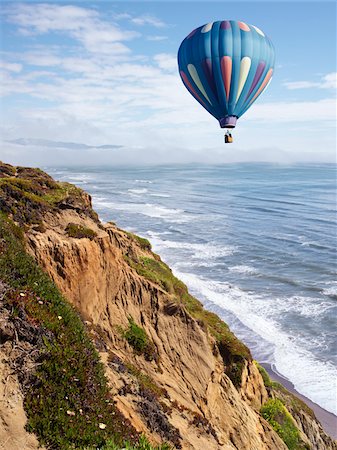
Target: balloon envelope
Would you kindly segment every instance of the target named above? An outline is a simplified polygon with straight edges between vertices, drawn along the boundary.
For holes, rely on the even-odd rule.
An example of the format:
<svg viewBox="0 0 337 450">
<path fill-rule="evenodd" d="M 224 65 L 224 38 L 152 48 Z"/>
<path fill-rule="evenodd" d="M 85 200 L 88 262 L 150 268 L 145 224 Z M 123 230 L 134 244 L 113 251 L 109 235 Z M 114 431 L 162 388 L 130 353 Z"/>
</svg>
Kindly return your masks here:
<svg viewBox="0 0 337 450">
<path fill-rule="evenodd" d="M 274 65 L 274 48 L 268 37 L 258 28 L 240 21 L 227 20 L 209 23 L 194 30 L 182 41 L 178 53 L 179 72 L 184 85 L 195 99 L 211 114 L 218 120 L 222 128 L 234 128 L 237 118 L 241 117 L 255 101 L 268 85 L 272 77 Z"/>
</svg>

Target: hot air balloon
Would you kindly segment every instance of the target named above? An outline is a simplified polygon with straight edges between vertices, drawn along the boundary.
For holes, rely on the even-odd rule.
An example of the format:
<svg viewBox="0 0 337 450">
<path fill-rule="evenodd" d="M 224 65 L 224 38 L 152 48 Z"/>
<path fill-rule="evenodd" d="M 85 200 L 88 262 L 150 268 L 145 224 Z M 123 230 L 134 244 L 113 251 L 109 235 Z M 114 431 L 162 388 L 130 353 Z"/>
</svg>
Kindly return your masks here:
<svg viewBox="0 0 337 450">
<path fill-rule="evenodd" d="M 180 76 L 186 88 L 197 101 L 213 116 L 219 121 L 220 127 L 230 129 L 236 126 L 237 119 L 241 117 L 265 89 L 271 80 L 274 66 L 274 48 L 269 38 L 257 26 L 249 25 L 241 21 L 226 20 L 209 23 L 194 29 L 181 43 L 178 53 L 178 63 Z"/>
</svg>

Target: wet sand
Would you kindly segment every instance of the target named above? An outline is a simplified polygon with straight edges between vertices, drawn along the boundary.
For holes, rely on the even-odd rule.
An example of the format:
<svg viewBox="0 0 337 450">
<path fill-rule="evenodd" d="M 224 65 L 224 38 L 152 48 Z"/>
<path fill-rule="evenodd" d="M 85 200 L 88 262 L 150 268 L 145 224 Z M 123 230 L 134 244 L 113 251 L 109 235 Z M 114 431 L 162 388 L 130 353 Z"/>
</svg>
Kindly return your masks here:
<svg viewBox="0 0 337 450">
<path fill-rule="evenodd" d="M 337 416 L 327 411 L 300 393 L 295 389 L 293 384 L 287 379 L 282 376 L 276 372 L 270 364 L 262 363 L 261 364 L 266 370 L 270 376 L 271 379 L 280 383 L 291 392 L 302 400 L 314 411 L 315 415 L 321 424 L 325 432 L 334 439 L 337 439 Z"/>
</svg>

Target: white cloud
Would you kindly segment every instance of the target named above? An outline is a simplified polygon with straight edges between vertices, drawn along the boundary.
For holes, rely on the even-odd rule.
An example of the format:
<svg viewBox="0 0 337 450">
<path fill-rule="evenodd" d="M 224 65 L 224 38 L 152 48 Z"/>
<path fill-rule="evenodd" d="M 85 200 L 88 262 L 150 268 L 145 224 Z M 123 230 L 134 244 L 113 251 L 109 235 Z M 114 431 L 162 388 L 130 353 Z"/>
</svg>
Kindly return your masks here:
<svg viewBox="0 0 337 450">
<path fill-rule="evenodd" d="M 323 88 L 333 89 L 337 89 L 337 72 L 333 73 L 331 73 L 326 75 L 323 77 L 323 81 L 320 87 Z"/>
<path fill-rule="evenodd" d="M 57 55 L 51 48 L 46 47 L 44 48 L 40 48 L 34 51 L 30 51 L 21 55 L 17 55 L 17 58 L 22 58 L 22 61 L 30 65 L 44 67 L 49 67 L 61 65 L 62 58 Z"/>
<path fill-rule="evenodd" d="M 8 9 L 8 17 L 9 21 L 16 24 L 22 29 L 26 29 L 32 33 L 38 34 L 42 34 L 54 31 L 75 31 L 80 29 L 89 25 L 98 18 L 98 14 L 96 11 L 74 6 L 67 5 L 39 4 L 25 4 L 21 3 L 13 6 Z"/>
<path fill-rule="evenodd" d="M 82 44 L 89 52 L 98 53 L 113 53 L 117 54 L 129 52 L 129 49 L 120 41 L 126 41 L 139 36 L 138 32 L 120 29 L 117 25 L 107 22 L 101 19 L 97 11 L 90 9 L 75 6 L 50 4 L 19 4 L 7 9 L 7 20 L 12 23 L 20 27 L 21 32 L 26 35 L 53 33 L 65 33 Z"/>
<path fill-rule="evenodd" d="M 145 38 L 149 41 L 157 42 L 156 41 L 160 42 L 159 41 L 167 40 L 168 38 L 168 36 L 160 35 L 150 35 Z"/>
<path fill-rule="evenodd" d="M 165 53 L 161 53 L 154 56 L 155 61 L 161 69 L 169 71 L 173 71 L 177 72 L 177 59 L 176 55 L 169 54 Z"/>
<path fill-rule="evenodd" d="M 21 72 L 22 68 L 22 64 L 5 62 L 0 60 L 0 69 L 12 72 L 17 72 L 15 73 Z"/>
<path fill-rule="evenodd" d="M 289 102 L 258 103 L 253 105 L 244 116 L 245 119 L 264 121 L 271 123 L 297 123 L 301 122 L 316 123 L 318 127 L 320 122 L 327 121 L 336 121 L 336 100 L 331 98 L 315 101 Z"/>
<path fill-rule="evenodd" d="M 306 80 L 290 82 L 285 82 L 284 85 L 286 88 L 291 90 L 300 89 L 316 88 L 325 89 L 336 89 L 337 87 L 337 72 L 333 72 L 335 73 L 330 73 L 321 78 L 320 82 L 304 81 Z"/>
<path fill-rule="evenodd" d="M 134 17 L 131 20 L 132 24 L 133 23 L 140 26 L 149 25 L 158 28 L 163 28 L 167 26 L 163 21 L 152 15 L 140 15 L 142 16 Z"/>
<path fill-rule="evenodd" d="M 298 89 L 305 89 L 313 87 L 316 87 L 320 84 L 318 83 L 306 81 L 296 81 L 294 82 L 285 82 L 284 85 L 287 89 L 293 90 Z"/>
</svg>

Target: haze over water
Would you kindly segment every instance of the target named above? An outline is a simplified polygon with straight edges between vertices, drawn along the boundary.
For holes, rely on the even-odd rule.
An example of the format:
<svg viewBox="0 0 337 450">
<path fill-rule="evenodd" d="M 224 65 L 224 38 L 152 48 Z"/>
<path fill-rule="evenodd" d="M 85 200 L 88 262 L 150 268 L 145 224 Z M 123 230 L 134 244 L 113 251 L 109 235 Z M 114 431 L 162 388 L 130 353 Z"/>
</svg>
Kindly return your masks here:
<svg viewBox="0 0 337 450">
<path fill-rule="evenodd" d="M 190 292 L 202 301 L 206 308 L 219 314 L 249 347 L 257 360 L 272 364 L 275 370 L 290 380 L 297 390 L 327 410 L 336 414 L 336 327 L 337 305 L 336 228 L 336 166 L 331 164 L 286 166 L 265 164 L 231 164 L 220 166 L 182 166 L 90 168 L 86 167 L 46 169 L 56 179 L 77 184 L 93 196 L 93 205 L 103 221 L 115 221 L 119 227 L 127 229 L 148 238 L 154 249 L 182 280 L 188 285 Z"/>
</svg>

